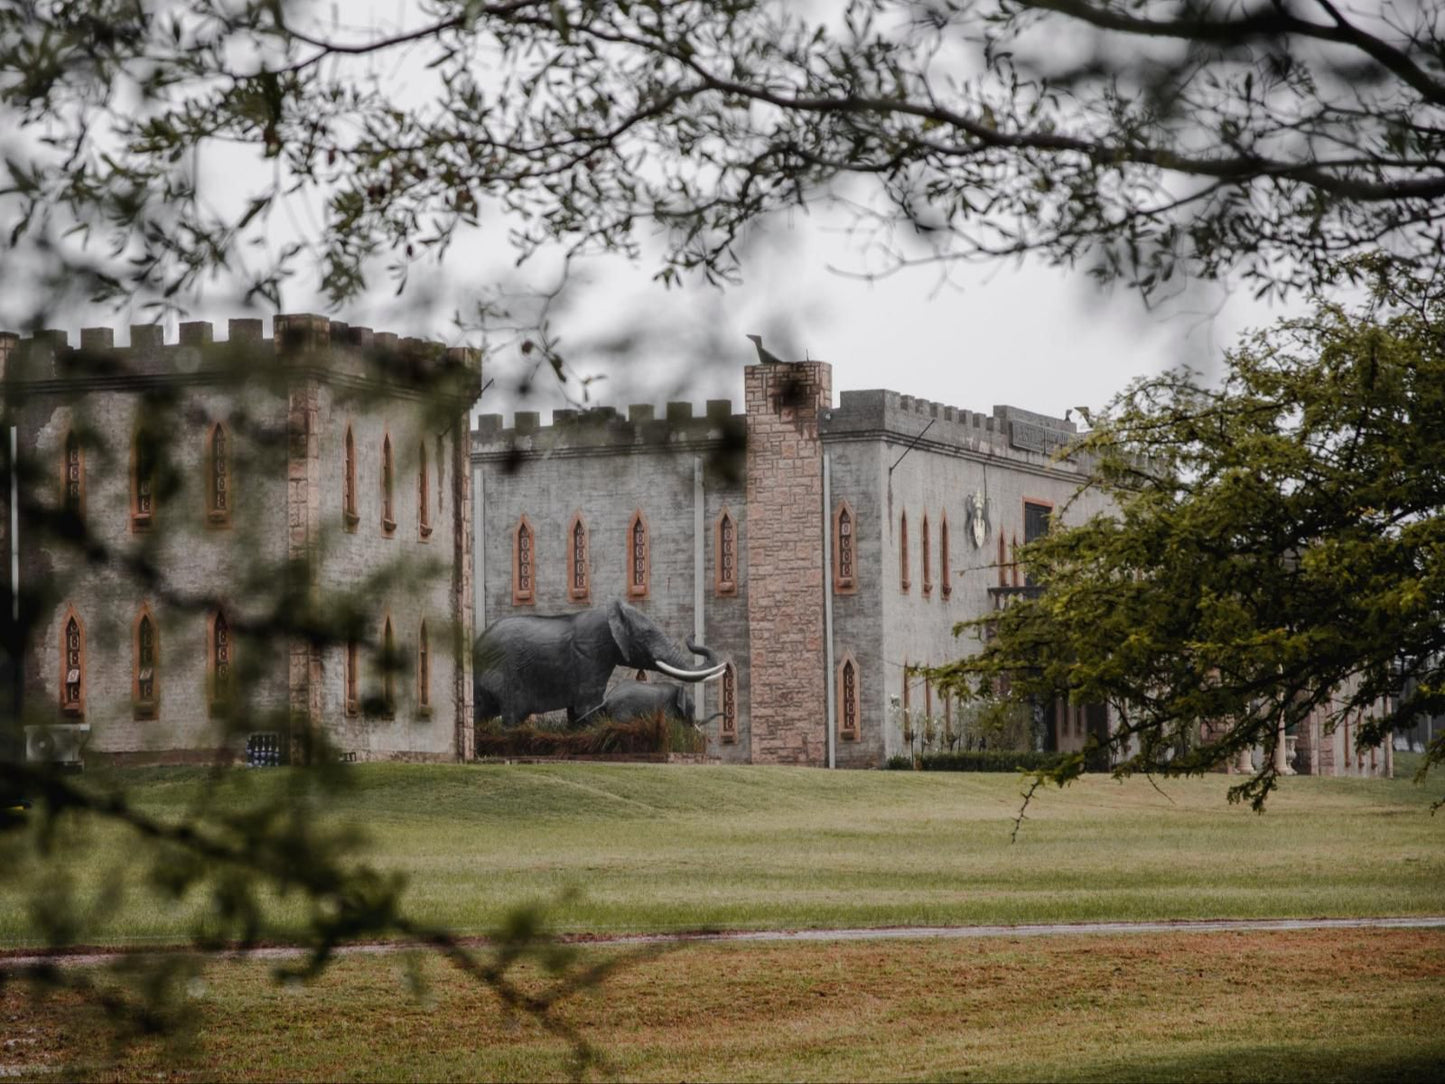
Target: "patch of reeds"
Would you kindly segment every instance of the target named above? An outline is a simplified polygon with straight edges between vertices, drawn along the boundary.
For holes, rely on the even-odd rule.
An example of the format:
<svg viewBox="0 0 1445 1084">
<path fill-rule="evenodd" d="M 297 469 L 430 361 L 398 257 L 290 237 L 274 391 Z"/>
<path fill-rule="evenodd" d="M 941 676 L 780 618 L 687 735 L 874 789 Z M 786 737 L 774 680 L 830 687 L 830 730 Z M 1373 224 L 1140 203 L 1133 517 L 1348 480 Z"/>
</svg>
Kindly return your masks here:
<svg viewBox="0 0 1445 1084">
<path fill-rule="evenodd" d="M 495 722 L 477 726 L 476 754 L 483 757 L 504 756 L 616 756 L 670 753 L 702 753 L 706 751 L 706 734 L 689 723 L 665 718 L 659 713 L 650 717 L 624 722 L 615 722 L 605 719 L 593 725 L 577 730 L 554 728 L 530 722 L 508 729 Z"/>
</svg>

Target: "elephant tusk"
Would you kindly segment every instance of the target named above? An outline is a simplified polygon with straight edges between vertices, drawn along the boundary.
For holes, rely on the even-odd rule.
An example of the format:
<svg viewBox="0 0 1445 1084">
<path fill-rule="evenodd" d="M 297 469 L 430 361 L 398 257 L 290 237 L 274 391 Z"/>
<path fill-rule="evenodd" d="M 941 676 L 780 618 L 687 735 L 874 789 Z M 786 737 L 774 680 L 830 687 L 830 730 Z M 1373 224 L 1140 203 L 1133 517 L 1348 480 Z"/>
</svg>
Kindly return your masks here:
<svg viewBox="0 0 1445 1084">
<path fill-rule="evenodd" d="M 673 667 L 666 663 L 659 660 L 655 664 L 661 672 L 688 682 L 699 682 L 711 680 L 721 675 L 726 668 L 726 663 L 707 670 L 695 671 L 688 671 Z"/>
</svg>

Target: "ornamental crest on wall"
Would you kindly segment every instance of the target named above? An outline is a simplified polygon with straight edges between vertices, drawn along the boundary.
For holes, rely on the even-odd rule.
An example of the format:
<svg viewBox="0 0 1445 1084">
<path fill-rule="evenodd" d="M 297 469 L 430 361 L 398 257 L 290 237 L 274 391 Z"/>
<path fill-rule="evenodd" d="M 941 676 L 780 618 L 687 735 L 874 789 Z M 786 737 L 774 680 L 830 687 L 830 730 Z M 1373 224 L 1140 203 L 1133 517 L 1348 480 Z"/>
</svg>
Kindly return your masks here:
<svg viewBox="0 0 1445 1084">
<path fill-rule="evenodd" d="M 987 499 L 985 494 L 981 491 L 967 497 L 965 501 L 965 533 L 972 541 L 976 549 L 982 548 L 988 536 Z"/>
</svg>

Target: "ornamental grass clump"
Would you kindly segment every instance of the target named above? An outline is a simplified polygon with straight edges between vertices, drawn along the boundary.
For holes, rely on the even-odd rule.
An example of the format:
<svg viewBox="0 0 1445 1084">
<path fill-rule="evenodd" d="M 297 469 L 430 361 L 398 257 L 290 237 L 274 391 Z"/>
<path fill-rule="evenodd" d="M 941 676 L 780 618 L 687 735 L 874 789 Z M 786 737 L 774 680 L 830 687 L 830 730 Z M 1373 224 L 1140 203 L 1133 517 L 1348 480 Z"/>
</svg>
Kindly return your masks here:
<svg viewBox="0 0 1445 1084">
<path fill-rule="evenodd" d="M 476 735 L 477 756 L 629 756 L 672 753 L 698 754 L 706 751 L 706 734 L 690 723 L 668 719 L 659 714 L 623 723 L 605 719 L 578 731 L 531 722 L 509 729 L 496 723 L 478 725 Z"/>
</svg>

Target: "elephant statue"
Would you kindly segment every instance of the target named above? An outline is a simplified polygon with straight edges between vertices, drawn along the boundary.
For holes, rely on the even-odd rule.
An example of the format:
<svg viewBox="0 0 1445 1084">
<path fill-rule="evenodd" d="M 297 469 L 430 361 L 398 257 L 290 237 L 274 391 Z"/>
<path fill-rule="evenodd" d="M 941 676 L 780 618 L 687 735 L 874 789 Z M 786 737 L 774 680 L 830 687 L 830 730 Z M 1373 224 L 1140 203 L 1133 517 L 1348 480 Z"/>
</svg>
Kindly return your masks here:
<svg viewBox="0 0 1445 1084">
<path fill-rule="evenodd" d="M 504 726 L 515 726 L 531 715 L 566 708 L 568 723 L 575 726 L 596 715 L 602 709 L 611 675 L 618 665 L 657 672 L 688 682 L 698 682 L 720 677 L 726 666 L 714 652 L 690 639 L 684 651 L 639 610 L 617 599 L 603 606 L 564 615 L 523 615 L 501 618 L 487 627 L 473 644 L 475 716 L 478 722 L 500 716 Z M 690 655 L 702 656 L 705 664 L 696 667 Z"/>
<path fill-rule="evenodd" d="M 598 714 L 607 716 L 615 722 L 628 722 L 649 718 L 660 713 L 664 719 L 691 722 L 694 708 L 694 698 L 688 686 L 665 683 L 653 684 L 635 681 L 620 683 L 609 692 Z"/>
</svg>

